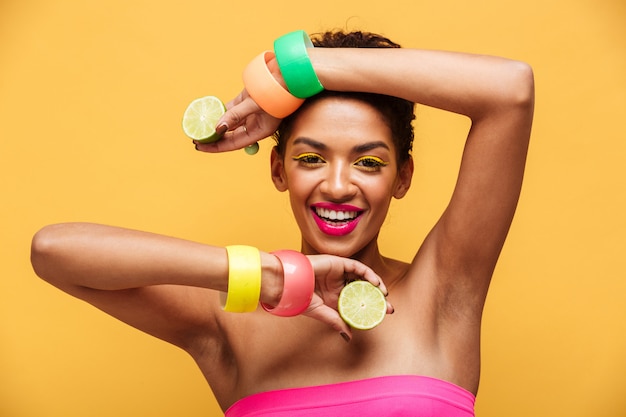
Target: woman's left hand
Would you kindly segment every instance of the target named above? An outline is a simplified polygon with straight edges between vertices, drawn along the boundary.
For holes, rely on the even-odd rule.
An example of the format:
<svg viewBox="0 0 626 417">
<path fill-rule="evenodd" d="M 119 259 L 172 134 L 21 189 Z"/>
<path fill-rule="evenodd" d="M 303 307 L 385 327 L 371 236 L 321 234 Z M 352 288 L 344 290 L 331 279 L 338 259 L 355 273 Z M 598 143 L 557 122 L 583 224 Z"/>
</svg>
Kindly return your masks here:
<svg viewBox="0 0 626 417">
<path fill-rule="evenodd" d="M 339 294 L 348 281 L 357 280 L 365 280 L 378 287 L 386 296 L 388 292 L 384 282 L 372 269 L 360 262 L 352 259 L 331 255 L 307 255 L 315 273 L 316 283 L 313 298 L 308 308 L 303 315 L 319 320 L 329 325 L 340 333 L 347 341 L 351 339 L 351 329 L 340 316 L 337 310 Z M 387 314 L 393 313 L 393 306 L 387 301 Z"/>
<path fill-rule="evenodd" d="M 281 119 L 271 116 L 261 109 L 255 101 L 249 95 L 245 88 L 238 96 L 226 104 L 227 110 L 217 123 L 216 127 L 216 131 L 223 132 L 222 136 L 218 141 L 205 144 L 194 141 L 197 150 L 212 153 L 224 152 L 244 148 L 272 135 L 279 126 Z"/>
</svg>

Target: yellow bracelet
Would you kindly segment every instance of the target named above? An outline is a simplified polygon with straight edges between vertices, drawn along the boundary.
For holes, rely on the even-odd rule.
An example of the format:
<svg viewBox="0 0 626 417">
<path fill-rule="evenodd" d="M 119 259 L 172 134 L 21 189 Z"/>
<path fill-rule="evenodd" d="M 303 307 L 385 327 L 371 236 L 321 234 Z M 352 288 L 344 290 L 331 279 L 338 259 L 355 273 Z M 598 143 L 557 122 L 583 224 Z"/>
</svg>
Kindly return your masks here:
<svg viewBox="0 0 626 417">
<path fill-rule="evenodd" d="M 226 246 L 228 257 L 229 270 L 228 283 L 228 291 L 226 300 L 222 307 L 224 311 L 231 312 L 250 312 L 255 311 L 258 305 L 260 297 L 261 279 L 261 260 L 259 250 L 253 247 L 240 245 Z"/>
</svg>

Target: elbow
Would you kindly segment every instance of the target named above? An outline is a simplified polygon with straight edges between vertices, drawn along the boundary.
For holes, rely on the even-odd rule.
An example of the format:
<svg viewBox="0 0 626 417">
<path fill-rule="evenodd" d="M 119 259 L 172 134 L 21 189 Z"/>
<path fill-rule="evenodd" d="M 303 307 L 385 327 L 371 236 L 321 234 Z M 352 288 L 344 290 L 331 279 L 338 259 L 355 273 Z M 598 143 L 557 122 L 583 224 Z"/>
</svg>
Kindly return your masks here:
<svg viewBox="0 0 626 417">
<path fill-rule="evenodd" d="M 507 93 L 507 101 L 517 107 L 527 109 L 532 112 L 534 105 L 535 88 L 534 85 L 534 75 L 532 67 L 526 63 L 518 61 L 512 61 L 509 73 L 509 79 Z"/>
<path fill-rule="evenodd" d="M 484 72 L 488 79 L 485 84 L 484 95 L 481 99 L 476 100 L 472 109 L 466 113 L 474 123 L 486 118 L 501 117 L 511 121 L 511 116 L 521 117 L 525 120 L 532 120 L 535 96 L 534 74 L 531 66 L 524 62 L 509 60 L 501 60 L 499 65 L 494 65 L 494 72 Z"/>
<path fill-rule="evenodd" d="M 31 254 L 30 259 L 34 272 L 41 278 L 50 282 L 55 260 L 60 252 L 59 245 L 59 231 L 60 225 L 51 225 L 43 228 L 34 235 L 31 244 Z"/>
<path fill-rule="evenodd" d="M 530 125 L 532 121 L 534 109 L 534 75 L 531 66 L 523 62 L 517 61 L 504 61 L 504 64 L 498 68 L 498 73 L 493 76 L 491 80 L 491 87 L 488 92 L 486 99 L 482 106 L 477 106 L 477 110 L 475 114 L 469 114 L 470 117 L 475 123 L 482 119 L 495 117 L 500 118 L 504 117 L 507 120 L 523 120 L 526 124 Z"/>
</svg>

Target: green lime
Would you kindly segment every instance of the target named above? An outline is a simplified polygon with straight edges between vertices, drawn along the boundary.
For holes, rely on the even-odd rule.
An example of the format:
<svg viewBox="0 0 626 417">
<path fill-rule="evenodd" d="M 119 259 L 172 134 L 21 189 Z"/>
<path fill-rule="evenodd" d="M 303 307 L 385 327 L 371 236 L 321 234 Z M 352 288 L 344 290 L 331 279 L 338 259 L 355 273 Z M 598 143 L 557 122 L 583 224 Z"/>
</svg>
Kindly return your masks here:
<svg viewBox="0 0 626 417">
<path fill-rule="evenodd" d="M 215 131 L 216 124 L 226 110 L 225 106 L 220 99 L 214 96 L 207 96 L 193 100 L 185 111 L 183 118 L 182 125 L 184 133 L 191 138 L 202 143 L 208 143 L 217 141 L 220 137 Z"/>
<path fill-rule="evenodd" d="M 353 328 L 364 330 L 371 329 L 375 327 L 382 322 L 386 314 L 387 306 L 384 294 L 377 287 L 366 281 L 354 281 L 347 284 L 342 290 L 339 296 L 338 303 L 338 311 L 343 320 Z"/>
</svg>

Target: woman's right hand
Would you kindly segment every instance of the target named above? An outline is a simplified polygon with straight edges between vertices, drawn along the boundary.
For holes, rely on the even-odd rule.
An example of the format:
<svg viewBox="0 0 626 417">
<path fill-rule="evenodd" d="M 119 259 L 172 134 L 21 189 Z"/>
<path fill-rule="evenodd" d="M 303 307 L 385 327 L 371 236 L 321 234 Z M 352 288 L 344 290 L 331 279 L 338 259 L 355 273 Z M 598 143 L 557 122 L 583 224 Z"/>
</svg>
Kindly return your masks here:
<svg viewBox="0 0 626 417">
<path fill-rule="evenodd" d="M 365 280 L 378 287 L 386 296 L 388 292 L 383 280 L 370 268 L 359 261 L 332 255 L 309 255 L 308 258 L 314 270 L 316 282 L 314 295 L 308 309 L 303 314 L 327 324 L 339 332 L 346 341 L 350 340 L 352 335 L 350 327 L 344 322 L 337 311 L 339 294 L 347 282 L 355 280 Z M 393 306 L 387 301 L 387 314 L 393 313 Z"/>
<path fill-rule="evenodd" d="M 230 151 L 244 148 L 272 135 L 278 127 L 281 120 L 270 115 L 263 111 L 244 88 L 239 95 L 225 105 L 227 110 L 217 123 L 215 130 L 223 135 L 218 141 L 205 144 L 194 142 L 197 150 L 205 152 L 214 153 Z"/>
</svg>

